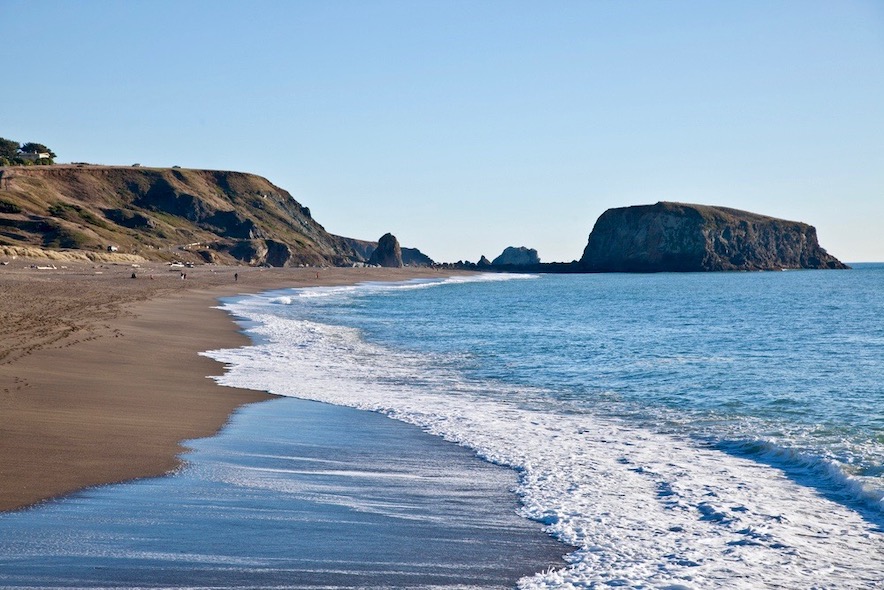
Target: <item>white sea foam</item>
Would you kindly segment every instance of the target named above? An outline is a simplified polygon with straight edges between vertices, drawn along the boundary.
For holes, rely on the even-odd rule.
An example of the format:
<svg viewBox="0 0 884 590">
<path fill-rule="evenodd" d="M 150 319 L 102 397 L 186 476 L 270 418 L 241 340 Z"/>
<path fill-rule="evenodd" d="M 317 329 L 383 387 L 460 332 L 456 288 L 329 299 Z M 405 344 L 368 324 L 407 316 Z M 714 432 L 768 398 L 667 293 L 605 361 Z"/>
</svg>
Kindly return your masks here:
<svg viewBox="0 0 884 590">
<path fill-rule="evenodd" d="M 571 566 L 522 580 L 523 588 L 559 588 L 613 586 L 652 588 L 884 588 L 884 537 L 881 530 L 844 505 L 829 500 L 768 465 L 728 454 L 688 438 L 638 428 L 628 422 L 531 403 L 541 392 L 489 382 L 471 382 L 429 357 L 397 351 L 366 342 L 355 329 L 281 317 L 271 309 L 283 299 L 254 297 L 225 306 L 230 312 L 254 322 L 248 332 L 256 336 L 258 345 L 206 353 L 228 365 L 220 383 L 381 412 L 473 449 L 485 459 L 519 470 L 524 516 L 545 522 L 548 532 L 578 549 L 570 555 Z M 286 302 L 291 304 L 306 291 L 300 291 Z M 373 285 L 365 289 L 405 288 Z"/>
<path fill-rule="evenodd" d="M 296 303 L 298 299 L 310 299 L 348 295 L 365 296 L 379 293 L 422 289 L 444 285 L 483 282 L 492 282 L 532 279 L 537 275 L 509 273 L 504 274 L 488 273 L 482 273 L 474 275 L 454 276 L 438 279 L 415 279 L 410 281 L 397 283 L 385 282 L 365 282 L 358 285 L 353 285 L 318 287 L 297 290 L 295 295 L 288 295 L 272 297 L 271 302 L 279 304 L 289 305 Z"/>
<path fill-rule="evenodd" d="M 365 296 L 388 292 L 416 290 L 445 285 L 481 282 L 493 282 L 532 279 L 537 275 L 510 273 L 503 274 L 495 273 L 482 273 L 469 275 L 448 277 L 437 279 L 415 279 L 410 281 L 397 283 L 385 282 L 366 282 L 355 285 L 332 286 L 290 290 L 286 290 L 284 294 L 280 291 L 274 291 L 267 294 L 254 296 L 274 304 L 283 305 L 290 305 L 297 304 L 299 300 L 312 300 L 326 298 L 346 296 Z"/>
</svg>

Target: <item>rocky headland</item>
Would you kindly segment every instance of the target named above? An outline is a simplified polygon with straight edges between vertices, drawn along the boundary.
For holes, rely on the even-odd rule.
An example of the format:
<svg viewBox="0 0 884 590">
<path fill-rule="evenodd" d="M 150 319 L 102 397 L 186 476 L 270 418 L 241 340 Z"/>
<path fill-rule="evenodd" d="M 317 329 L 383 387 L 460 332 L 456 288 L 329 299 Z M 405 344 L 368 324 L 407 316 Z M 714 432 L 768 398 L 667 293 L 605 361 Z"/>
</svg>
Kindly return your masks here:
<svg viewBox="0 0 884 590">
<path fill-rule="evenodd" d="M 366 264 L 378 244 L 329 234 L 291 194 L 262 177 L 242 172 L 189 169 L 80 165 L 49 166 L 0 167 L 0 253 L 34 256 L 84 258 L 100 260 L 207 262 L 259 266 L 348 266 Z M 402 250 L 405 265 L 433 264 L 431 260 L 418 251 Z"/>
<path fill-rule="evenodd" d="M 609 209 L 600 216 L 590 234 L 588 243 L 578 264 L 579 272 L 680 272 L 703 271 L 746 271 L 792 269 L 840 269 L 848 268 L 819 245 L 815 228 L 807 224 L 723 207 L 666 202 L 656 204 Z"/>
</svg>

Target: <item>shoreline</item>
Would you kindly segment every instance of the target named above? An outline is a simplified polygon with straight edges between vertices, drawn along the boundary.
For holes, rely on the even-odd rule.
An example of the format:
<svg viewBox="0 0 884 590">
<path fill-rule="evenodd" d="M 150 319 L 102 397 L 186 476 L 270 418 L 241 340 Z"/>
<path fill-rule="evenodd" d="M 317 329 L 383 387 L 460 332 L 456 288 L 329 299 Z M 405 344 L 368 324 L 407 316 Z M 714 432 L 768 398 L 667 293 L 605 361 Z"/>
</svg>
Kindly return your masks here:
<svg viewBox="0 0 884 590">
<path fill-rule="evenodd" d="M 286 588 L 292 590 L 323 588 L 465 588 L 499 590 L 516 587 L 520 580 L 568 564 L 563 557 L 568 548 L 543 532 L 543 524 L 520 516 L 518 497 L 511 492 L 519 477 L 516 471 L 478 459 L 472 451 L 379 413 L 283 396 L 238 408 L 218 435 L 188 442 L 187 465 L 173 475 L 84 490 L 36 509 L 0 514 L 0 586 L 11 589 L 116 588 Z"/>
<path fill-rule="evenodd" d="M 188 277 L 181 280 L 179 270 L 153 263 L 139 265 L 71 262 L 52 270 L 36 270 L 20 259 L 0 268 L 0 304 L 3 328 L 0 337 L 0 411 L 0 512 L 19 510 L 87 488 L 166 474 L 182 465 L 183 441 L 215 435 L 241 405 L 274 398 L 269 393 L 221 386 L 207 376 L 222 373 L 223 365 L 198 354 L 210 349 L 241 346 L 249 342 L 230 315 L 216 308 L 219 298 L 276 289 L 353 284 L 364 281 L 393 281 L 450 276 L 430 269 L 290 268 L 215 267 L 209 265 L 182 269 Z"/>
</svg>

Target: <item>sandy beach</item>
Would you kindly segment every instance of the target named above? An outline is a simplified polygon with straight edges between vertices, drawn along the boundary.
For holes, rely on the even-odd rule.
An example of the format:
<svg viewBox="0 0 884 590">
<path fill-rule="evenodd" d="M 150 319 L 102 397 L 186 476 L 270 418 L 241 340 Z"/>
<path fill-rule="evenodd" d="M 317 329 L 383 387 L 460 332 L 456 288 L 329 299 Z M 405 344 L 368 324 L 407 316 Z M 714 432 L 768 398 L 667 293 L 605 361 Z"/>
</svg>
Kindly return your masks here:
<svg viewBox="0 0 884 590">
<path fill-rule="evenodd" d="M 0 512 L 19 509 L 87 487 L 164 474 L 179 466 L 180 441 L 210 435 L 224 425 L 232 411 L 243 404 L 269 398 L 267 394 L 218 386 L 206 376 L 220 374 L 222 366 L 197 354 L 208 349 L 241 345 L 248 341 L 224 312 L 213 308 L 219 297 L 278 288 L 355 283 L 363 281 L 391 281 L 440 276 L 430 269 L 286 269 L 204 266 L 179 269 L 160 264 L 125 264 L 30 261 L 19 258 L 0 268 L 0 494 Z"/>
</svg>

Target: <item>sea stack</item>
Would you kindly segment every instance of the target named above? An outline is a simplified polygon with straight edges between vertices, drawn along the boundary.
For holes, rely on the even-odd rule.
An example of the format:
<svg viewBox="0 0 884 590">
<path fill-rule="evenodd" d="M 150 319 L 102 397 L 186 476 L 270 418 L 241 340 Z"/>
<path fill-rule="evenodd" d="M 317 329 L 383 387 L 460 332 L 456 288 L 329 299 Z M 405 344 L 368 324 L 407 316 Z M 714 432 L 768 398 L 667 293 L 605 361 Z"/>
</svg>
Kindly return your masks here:
<svg viewBox="0 0 884 590">
<path fill-rule="evenodd" d="M 402 253 L 400 245 L 396 237 L 389 232 L 380 238 L 377 247 L 372 254 L 369 260 L 369 264 L 376 265 L 383 267 L 403 267 Z"/>
<path fill-rule="evenodd" d="M 666 202 L 656 204 L 609 209 L 600 216 L 593 228 L 579 265 L 587 272 L 665 272 L 732 271 L 798 269 L 841 269 L 849 268 L 819 246 L 815 227 L 806 224 L 723 207 Z"/>
<path fill-rule="evenodd" d="M 535 265 L 540 263 L 540 259 L 537 250 L 524 247 L 515 247 L 509 246 L 502 253 L 491 262 L 491 265 L 498 266 L 518 266 Z"/>
</svg>

